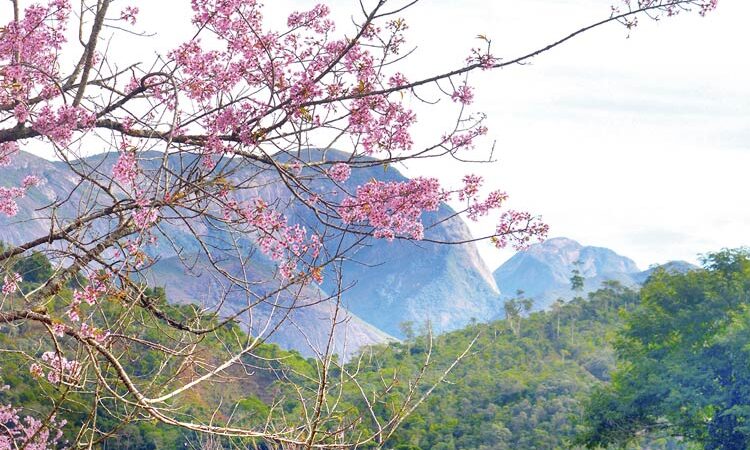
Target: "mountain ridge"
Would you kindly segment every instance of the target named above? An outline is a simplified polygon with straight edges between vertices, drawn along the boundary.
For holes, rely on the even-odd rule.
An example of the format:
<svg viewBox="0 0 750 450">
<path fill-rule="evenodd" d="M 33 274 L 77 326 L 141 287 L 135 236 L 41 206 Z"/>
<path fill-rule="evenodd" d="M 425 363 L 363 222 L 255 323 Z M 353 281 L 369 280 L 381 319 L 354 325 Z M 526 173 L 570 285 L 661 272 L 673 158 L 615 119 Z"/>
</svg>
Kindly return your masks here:
<svg viewBox="0 0 750 450">
<path fill-rule="evenodd" d="M 458 329 L 474 320 L 487 321 L 496 316 L 501 309 L 497 285 L 474 244 L 444 245 L 404 240 L 388 241 L 371 239 L 364 245 L 360 245 L 343 262 L 343 303 L 354 319 L 356 335 L 369 337 L 355 348 L 402 335 L 400 324 L 407 321 L 422 325 L 429 321 L 436 333 Z M 0 185 L 18 184 L 25 174 L 34 173 L 45 179 L 44 185 L 19 201 L 20 213 L 14 218 L 0 217 L 0 239 L 14 245 L 49 234 L 49 223 L 35 209 L 68 198 L 56 210 L 57 217 L 72 218 L 84 210 L 90 186 L 79 183 L 69 164 L 81 171 L 108 176 L 116 160 L 116 153 L 101 153 L 68 163 L 49 161 L 25 152 L 21 152 L 15 156 L 17 164 L 0 172 Z M 247 164 L 239 167 L 234 176 L 247 183 L 237 194 L 239 201 L 251 200 L 253 195 L 276 200 L 292 222 L 301 224 L 315 233 L 318 220 L 308 207 L 295 200 L 278 180 L 275 172 Z M 374 167 L 368 169 L 354 170 L 350 179 L 338 186 L 318 171 L 304 167 L 301 176 L 308 177 L 311 192 L 354 191 L 356 187 L 372 179 L 401 183 L 407 180 L 397 169 Z M 159 224 L 163 234 L 156 247 L 145 249 L 150 256 L 162 261 L 199 252 L 200 248 L 183 224 L 164 221 Z M 468 241 L 472 237 L 466 225 L 458 216 L 446 221 L 439 220 L 454 213 L 448 205 L 442 204 L 438 212 L 423 214 L 427 236 L 442 241 Z M 211 223 L 195 222 L 193 228 L 206 240 L 219 247 L 229 242 L 220 228 Z M 348 156 L 340 151 L 307 149 L 301 157 L 310 160 L 345 160 Z M 165 157 L 156 151 L 139 153 L 143 170 L 155 170 Z M 338 290 L 336 273 L 332 269 L 325 273 L 321 291 L 329 295 Z M 167 155 L 168 164 L 194 165 L 197 155 Z M 302 339 L 295 343 L 284 338 L 284 348 L 306 349 L 310 345 Z M 181 292 L 181 301 L 189 297 L 200 298 L 200 286 L 196 285 L 193 293 Z M 254 243 L 247 239 L 239 243 L 246 251 L 253 251 Z M 160 279 L 158 272 L 166 263 L 155 265 L 153 280 Z M 219 164 L 242 164 L 227 158 Z M 342 243 L 349 244 L 355 240 L 344 235 Z M 254 252 L 263 265 L 267 263 L 259 252 Z M 112 199 L 100 198 L 99 207 Z M 103 227 L 111 226 L 104 222 L 93 225 Z M 366 324 L 374 326 L 378 332 L 369 329 Z M 170 278 L 172 285 L 178 282 Z"/>
<path fill-rule="evenodd" d="M 534 310 L 547 309 L 557 298 L 569 299 L 575 296 L 589 293 L 601 288 L 606 281 L 616 281 L 627 287 L 635 287 L 641 284 L 659 267 L 680 272 L 692 270 L 698 267 L 683 261 L 673 261 L 641 271 L 633 260 L 605 247 L 587 246 L 566 237 L 553 237 L 542 243 L 532 245 L 526 250 L 517 253 L 493 272 L 496 281 L 503 291 L 502 298 L 507 299 L 513 297 L 519 289 L 523 291 L 524 296 L 535 300 Z M 571 279 L 574 270 L 578 270 L 584 281 L 582 292 L 576 293 L 571 290 Z"/>
</svg>

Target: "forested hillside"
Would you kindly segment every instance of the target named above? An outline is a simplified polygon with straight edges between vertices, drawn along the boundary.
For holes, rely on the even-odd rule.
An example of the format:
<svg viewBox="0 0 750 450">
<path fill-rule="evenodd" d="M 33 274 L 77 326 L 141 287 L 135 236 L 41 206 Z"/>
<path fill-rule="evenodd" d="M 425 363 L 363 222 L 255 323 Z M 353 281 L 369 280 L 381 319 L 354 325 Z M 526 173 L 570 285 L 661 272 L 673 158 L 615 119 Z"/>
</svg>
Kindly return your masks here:
<svg viewBox="0 0 750 450">
<path fill-rule="evenodd" d="M 591 389 L 609 381 L 614 364 L 614 353 L 609 343 L 613 333 L 620 323 L 620 311 L 633 309 L 638 302 L 638 293 L 611 281 L 605 288 L 591 294 L 585 299 L 579 297 L 566 304 L 558 303 L 553 311 L 532 313 L 486 324 L 477 324 L 430 340 L 423 334 L 404 343 L 383 348 L 376 360 L 381 369 L 370 374 L 370 381 L 375 384 L 381 376 L 386 379 L 396 371 L 418 372 L 428 357 L 430 377 L 434 382 L 459 354 L 470 347 L 467 355 L 435 389 L 422 406 L 407 418 L 388 443 L 396 448 L 425 449 L 519 449 L 568 448 L 580 430 L 579 419 L 583 413 L 583 403 Z"/>
<path fill-rule="evenodd" d="M 585 421 L 586 427 L 579 440 L 592 448 L 601 445 L 622 445 L 645 433 L 661 433 L 677 436 L 699 448 L 737 450 L 750 448 L 750 254 L 745 250 L 726 250 L 704 258 L 705 270 L 676 274 L 663 271 L 655 273 L 641 291 L 641 301 L 638 307 L 624 316 L 624 324 L 613 341 L 619 361 L 611 384 L 596 387 L 586 409 Z"/>
<path fill-rule="evenodd" d="M 598 447 L 742 449 L 748 445 L 750 366 L 750 261 L 746 252 L 737 250 L 709 255 L 704 269 L 681 273 L 656 270 L 639 293 L 612 280 L 601 289 L 568 302 L 558 301 L 550 311 L 512 314 L 507 319 L 486 324 L 477 323 L 447 334 L 432 337 L 428 329 L 402 324 L 406 341 L 371 347 L 354 360 L 333 370 L 328 395 L 361 420 L 327 424 L 332 432 L 343 424 L 363 432 L 380 430 L 379 441 L 371 441 L 368 446 L 401 449 L 541 449 Z M 266 421 L 272 408 L 284 412 L 285 425 L 304 422 L 311 400 L 317 395 L 315 380 L 319 373 L 315 362 L 262 343 L 254 358 L 245 358 L 213 380 L 186 391 L 169 403 L 186 418 L 206 413 L 209 403 L 223 405 L 212 413 L 239 423 Z M 3 327 L 0 342 L 12 351 L 0 353 L 1 404 L 24 404 L 27 412 L 49 398 L 58 406 L 58 415 L 77 425 L 94 420 L 99 428 L 111 432 L 111 438 L 96 443 L 107 449 L 151 449 L 209 445 L 192 432 L 149 422 L 139 409 L 108 410 L 104 405 L 87 414 L 86 404 L 104 393 L 70 389 L 71 385 L 37 377 L 30 373 L 27 355 L 40 351 L 40 343 L 26 339 L 22 327 Z M 179 370 L 183 357 L 165 358 L 163 354 L 133 342 L 113 346 L 124 355 L 136 382 L 157 390 L 198 375 Z M 248 339 L 236 325 L 219 328 L 201 338 L 213 351 L 189 356 L 208 366 L 217 365 L 231 348 Z M 144 299 L 192 323 L 216 324 L 216 317 L 201 317 L 192 305 L 168 305 L 161 289 L 144 288 Z M 138 316 L 127 327 L 137 328 L 146 343 L 185 338 L 162 328 L 153 317 Z M 25 273 L 22 291 L 29 292 L 51 267 L 39 254 L 17 261 L 16 269 Z M 215 439 L 213 443 L 227 448 L 274 447 L 272 442 Z M 105 308 L 126 307 L 111 297 Z M 356 372 L 358 383 L 346 382 Z M 269 420 L 267 426 L 281 425 Z"/>
<path fill-rule="evenodd" d="M 97 373 L 92 367 L 76 365 L 56 370 L 54 355 L 44 359 L 50 363 L 42 367 L 32 363 L 32 358 L 52 348 L 68 351 L 75 346 L 67 336 L 58 336 L 51 327 L 44 339 L 31 339 L 28 327 L 44 327 L 32 323 L 0 326 L 0 343 L 4 350 L 0 355 L 0 405 L 23 405 L 22 416 L 44 411 L 52 404 L 57 418 L 67 421 L 64 438 L 72 442 L 76 437 L 70 433 L 84 424 L 94 426 L 109 437 L 90 441 L 94 448 L 143 450 L 145 449 L 203 448 L 205 436 L 177 427 L 155 422 L 140 408 L 117 406 L 107 399 L 122 393 L 114 383 L 110 384 L 113 392 L 91 391 L 87 389 L 91 377 L 101 377 L 110 382 L 116 367 L 103 365 L 103 372 Z M 123 363 L 133 382 L 146 392 L 166 392 L 174 386 L 195 378 L 225 361 L 229 354 L 247 345 L 250 338 L 242 332 L 239 325 L 230 323 L 218 328 L 217 316 L 203 313 L 195 305 L 175 305 L 167 303 L 163 289 L 144 287 L 141 296 L 142 302 L 187 325 L 212 331 L 191 336 L 168 326 L 155 317 L 137 312 L 122 313 L 132 307 L 113 295 L 96 308 L 81 305 L 80 314 L 91 314 L 98 326 L 103 326 L 103 316 L 115 309 L 127 321 L 110 327 L 117 330 L 110 342 L 111 350 Z M 244 357 L 212 379 L 199 384 L 166 402 L 166 407 L 178 412 L 178 416 L 188 420 L 207 415 L 219 419 L 231 417 L 235 424 L 264 422 L 272 406 L 286 398 L 285 383 L 313 376 L 316 369 L 296 352 L 283 351 L 274 344 L 257 343 L 252 357 Z M 19 295 L 5 301 L 23 302 L 23 295 L 39 287 L 39 280 L 45 280 L 52 266 L 41 254 L 35 253 L 14 263 L 14 269 L 24 276 Z M 79 277 L 60 292 L 48 306 L 50 310 L 62 309 L 73 295 L 73 289 L 89 285 L 90 281 Z M 164 354 L 160 346 L 174 345 L 176 341 L 181 352 Z M 259 444 L 250 440 L 233 442 L 243 446 Z M 196 342 L 202 343 L 204 351 L 194 352 Z M 92 411 L 89 406 L 98 398 L 101 404 Z M 133 338 L 123 339 L 128 332 Z"/>
</svg>

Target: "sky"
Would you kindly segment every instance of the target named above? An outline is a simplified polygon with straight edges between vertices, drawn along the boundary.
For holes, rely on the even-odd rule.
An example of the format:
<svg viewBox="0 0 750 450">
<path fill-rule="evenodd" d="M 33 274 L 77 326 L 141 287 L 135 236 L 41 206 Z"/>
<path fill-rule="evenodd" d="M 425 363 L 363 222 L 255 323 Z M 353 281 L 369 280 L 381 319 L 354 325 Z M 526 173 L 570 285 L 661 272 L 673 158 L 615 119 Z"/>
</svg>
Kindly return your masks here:
<svg viewBox="0 0 750 450">
<path fill-rule="evenodd" d="M 470 79 L 476 87 L 475 110 L 488 113 L 489 138 L 475 150 L 479 153 L 494 145 L 496 161 L 465 168 L 486 177 L 488 189 L 503 189 L 511 195 L 510 206 L 540 214 L 550 226 L 550 236 L 566 236 L 587 245 L 605 246 L 633 259 L 642 268 L 672 260 L 698 261 L 698 255 L 728 247 L 749 246 L 750 204 L 750 61 L 748 57 L 750 1 L 720 0 L 718 9 L 704 17 L 694 13 L 658 21 L 643 20 L 631 33 L 617 23 L 590 31 L 534 59 L 531 64 L 486 72 Z M 496 56 L 508 59 L 541 47 L 584 26 L 608 16 L 610 2 L 599 0 L 422 0 L 404 15 L 410 28 L 407 38 L 418 48 L 404 70 L 410 78 L 458 65 L 476 43 L 479 32 L 492 39 Z M 407 174 L 436 176 L 446 183 L 456 183 L 462 174 L 452 160 L 408 165 Z M 426 143 L 444 117 L 440 109 L 415 107 L 420 121 L 414 138 Z M 488 244 L 480 244 L 480 251 L 492 270 L 513 254 L 512 250 L 499 251 Z M 357 12 L 351 0 L 337 0 L 328 3 L 339 17 Z M 268 11 L 308 5 L 305 1 L 269 2 Z M 493 225 L 487 221 L 469 225 L 477 235 Z"/>
<path fill-rule="evenodd" d="M 473 110 L 488 113 L 489 135 L 473 150 L 479 159 L 494 145 L 494 162 L 463 166 L 459 171 L 454 160 L 434 160 L 399 168 L 409 175 L 437 176 L 443 183 L 457 185 L 465 172 L 484 175 L 487 190 L 502 189 L 512 196 L 508 206 L 537 213 L 550 225 L 550 236 L 566 236 L 587 245 L 605 246 L 634 259 L 641 268 L 675 259 L 697 262 L 697 255 L 727 247 L 750 245 L 747 230 L 750 220 L 748 173 L 750 163 L 750 60 L 748 55 L 750 2 L 739 0 L 720 0 L 718 9 L 703 18 L 694 13 L 656 22 L 644 20 L 631 32 L 616 24 L 590 31 L 534 59 L 530 64 L 473 74 L 469 82 L 476 87 Z M 507 59 L 532 51 L 609 15 L 609 0 L 422 0 L 402 14 L 410 27 L 406 37 L 416 50 L 399 68 L 412 80 L 462 65 L 481 32 L 493 41 L 494 55 Z M 140 7 L 139 28 L 156 34 L 156 38 L 134 38 L 120 45 L 132 60 L 152 61 L 155 51 L 166 51 L 192 33 L 188 0 L 127 1 Z M 413 135 L 417 146 L 434 142 L 453 118 L 449 105 L 426 106 L 415 100 L 410 103 L 419 116 Z M 265 9 L 268 23 L 281 25 L 290 11 L 311 8 L 315 2 L 304 0 L 267 0 Z M 332 0 L 328 2 L 342 34 L 351 31 L 350 16 L 360 13 L 357 0 Z M 512 255 L 513 250 L 497 250 L 486 242 L 478 248 L 492 270 Z M 491 220 L 469 225 L 478 236 L 493 228 Z"/>
</svg>

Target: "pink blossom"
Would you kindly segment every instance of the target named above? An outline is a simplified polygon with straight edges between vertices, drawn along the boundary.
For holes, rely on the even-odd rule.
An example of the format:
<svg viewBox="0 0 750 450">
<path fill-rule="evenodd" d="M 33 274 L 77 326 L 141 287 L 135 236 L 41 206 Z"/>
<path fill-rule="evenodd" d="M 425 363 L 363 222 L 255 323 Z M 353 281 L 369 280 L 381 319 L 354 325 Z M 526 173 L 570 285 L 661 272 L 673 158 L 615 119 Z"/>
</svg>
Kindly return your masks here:
<svg viewBox="0 0 750 450">
<path fill-rule="evenodd" d="M 112 174 L 114 179 L 125 185 L 133 185 L 136 179 L 138 172 L 136 156 L 134 152 L 130 151 L 123 151 L 120 155 L 117 161 L 113 167 Z"/>
<path fill-rule="evenodd" d="M 454 149 L 469 149 L 474 147 L 474 139 L 487 133 L 487 128 L 483 126 L 478 126 L 463 133 L 457 133 L 443 139 L 448 140 Z"/>
<path fill-rule="evenodd" d="M 52 383 L 58 383 L 62 381 L 75 381 L 79 376 L 82 368 L 81 364 L 74 360 L 69 360 L 55 352 L 45 352 L 42 356 L 42 360 L 48 364 L 51 368 L 47 374 L 48 380 Z"/>
<path fill-rule="evenodd" d="M 18 206 L 15 200 L 22 197 L 25 195 L 25 189 L 21 188 L 10 188 L 0 187 L 0 212 L 10 217 L 15 216 L 18 212 Z"/>
<path fill-rule="evenodd" d="M 454 102 L 458 102 L 464 105 L 468 105 L 472 103 L 474 98 L 473 88 L 465 84 L 464 84 L 454 91 L 451 97 Z"/>
<path fill-rule="evenodd" d="M 55 110 L 47 105 L 42 108 L 36 118 L 32 125 L 35 130 L 56 142 L 65 145 L 70 141 L 75 130 L 89 128 L 94 124 L 95 117 L 84 109 L 79 107 L 66 106 L 62 106 Z"/>
<path fill-rule="evenodd" d="M 17 142 L 5 142 L 0 144 L 0 167 L 10 166 L 11 162 L 11 157 L 19 150 Z"/>
<path fill-rule="evenodd" d="M 136 17 L 139 12 L 139 8 L 132 6 L 127 6 L 120 14 L 120 19 L 126 21 L 131 25 L 135 25 L 136 21 Z"/>
<path fill-rule="evenodd" d="M 3 282 L 2 293 L 6 295 L 15 293 L 18 289 L 20 283 L 21 283 L 22 279 L 21 275 L 17 273 L 12 273 L 4 275 Z"/>
<path fill-rule="evenodd" d="M 330 11 L 326 5 L 318 4 L 312 10 L 304 12 L 294 12 L 288 17 L 287 24 L 290 27 L 305 27 L 310 28 L 318 34 L 322 34 L 333 30 L 333 22 L 325 18 L 329 15 Z"/>
<path fill-rule="evenodd" d="M 28 415 L 21 419 L 19 415 L 21 410 L 14 408 L 10 405 L 0 406 L 0 427 L 3 431 L 0 435 L 0 450 L 10 450 L 22 448 L 30 450 L 44 450 L 58 448 L 60 441 L 63 436 L 62 429 L 66 424 L 66 420 L 57 420 L 55 416 L 50 417 L 49 420 L 42 421 Z"/>
<path fill-rule="evenodd" d="M 527 248 L 532 239 L 543 240 L 547 236 L 549 226 L 527 212 L 511 210 L 503 213 L 495 231 L 496 233 L 491 240 L 496 247 L 503 248 L 510 242 L 516 250 L 521 250 Z"/>
<path fill-rule="evenodd" d="M 66 314 L 71 322 L 79 322 L 80 320 L 80 315 L 78 310 L 77 307 L 69 307 L 66 312 Z"/>
<path fill-rule="evenodd" d="M 22 186 L 25 190 L 26 189 L 37 186 L 41 183 L 41 179 L 38 177 L 34 175 L 26 175 L 22 181 Z"/>
<path fill-rule="evenodd" d="M 389 78 L 388 83 L 389 87 L 400 87 L 405 85 L 409 83 L 408 82 L 407 78 L 402 74 L 403 73 L 397 72 Z"/>
<path fill-rule="evenodd" d="M 19 123 L 25 123 L 29 118 L 29 113 L 28 109 L 25 104 L 20 103 L 14 107 L 14 115 Z"/>
<path fill-rule="evenodd" d="M 92 338 L 98 342 L 102 343 L 109 338 L 110 334 L 109 332 L 105 332 L 95 327 L 89 325 L 85 323 L 82 323 L 80 329 L 81 337 L 89 339 Z"/>
<path fill-rule="evenodd" d="M 297 262 L 306 257 L 317 258 L 321 245 L 319 237 L 314 235 L 308 239 L 306 229 L 297 224 L 289 224 L 285 216 L 271 208 L 262 198 L 257 198 L 253 201 L 241 204 L 232 199 L 225 204 L 224 213 L 225 220 L 234 220 L 247 225 L 254 234 L 258 246 L 262 252 L 273 260 L 279 262 L 279 274 L 284 278 L 292 278 L 297 266 Z"/>
<path fill-rule="evenodd" d="M 344 163 L 335 163 L 328 171 L 328 176 L 333 180 L 340 183 L 346 181 L 350 177 L 351 173 L 351 169 L 348 164 Z"/>
<path fill-rule="evenodd" d="M 158 209 L 151 207 L 142 207 L 137 210 L 133 215 L 133 220 L 137 228 L 141 230 L 144 230 L 148 228 L 157 221 L 158 217 Z"/>
<path fill-rule="evenodd" d="M 53 333 L 58 337 L 63 337 L 65 333 L 66 328 L 64 324 L 57 322 L 52 325 L 52 327 Z"/>
<path fill-rule="evenodd" d="M 40 378 L 44 376 L 44 372 L 42 367 L 38 364 L 37 363 L 33 363 L 29 368 L 31 375 L 37 378 Z"/>
<path fill-rule="evenodd" d="M 488 215 L 493 210 L 499 209 L 506 200 L 507 200 L 508 196 L 505 192 L 499 191 L 494 191 L 483 201 L 475 200 L 468 208 L 468 217 L 470 220 L 477 221 L 479 217 Z"/>
<path fill-rule="evenodd" d="M 93 305 L 97 303 L 99 298 L 106 292 L 106 287 L 101 281 L 94 281 L 86 286 L 81 290 L 77 289 L 74 291 L 72 304 L 78 305 L 84 302 L 89 305 Z"/>
<path fill-rule="evenodd" d="M 374 180 L 362 185 L 357 188 L 355 197 L 345 198 L 338 210 L 343 221 L 349 224 L 358 223 L 367 224 L 374 228 L 374 237 L 393 240 L 397 235 L 403 235 L 415 239 L 423 239 L 424 227 L 421 221 L 421 214 L 425 211 L 436 211 L 441 203 L 447 197 L 436 179 L 419 177 L 405 182 L 385 182 Z"/>
<path fill-rule="evenodd" d="M 459 192 L 459 199 L 461 201 L 470 199 L 476 196 L 483 182 L 483 178 L 476 175 L 471 174 L 463 177 L 464 186 Z"/>
</svg>

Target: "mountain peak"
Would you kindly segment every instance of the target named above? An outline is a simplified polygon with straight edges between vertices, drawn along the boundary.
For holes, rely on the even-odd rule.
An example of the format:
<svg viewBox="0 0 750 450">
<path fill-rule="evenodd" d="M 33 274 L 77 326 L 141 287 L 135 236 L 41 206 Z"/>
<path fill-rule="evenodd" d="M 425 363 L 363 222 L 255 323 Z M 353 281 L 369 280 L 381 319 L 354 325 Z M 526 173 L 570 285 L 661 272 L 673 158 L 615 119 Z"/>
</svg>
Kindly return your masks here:
<svg viewBox="0 0 750 450">
<path fill-rule="evenodd" d="M 585 286 L 586 290 L 596 289 L 605 280 L 616 280 L 628 285 L 636 284 L 632 276 L 640 272 L 635 263 L 630 259 L 607 248 L 583 245 L 572 239 L 561 237 L 555 237 L 538 244 L 533 245 L 528 249 L 518 253 L 496 270 L 494 276 L 501 291 L 510 295 L 520 289 L 524 291 L 527 296 L 536 299 L 537 308 L 543 308 L 559 297 L 570 297 L 570 279 L 574 269 L 578 269 L 586 280 Z"/>
</svg>

